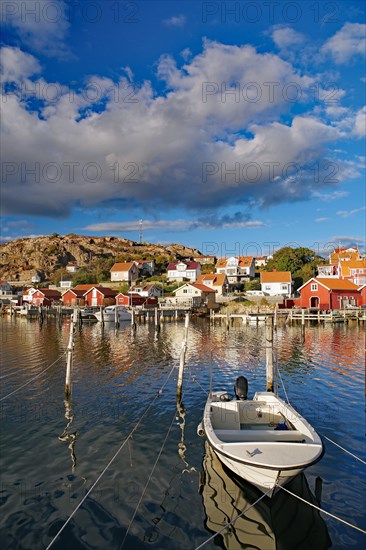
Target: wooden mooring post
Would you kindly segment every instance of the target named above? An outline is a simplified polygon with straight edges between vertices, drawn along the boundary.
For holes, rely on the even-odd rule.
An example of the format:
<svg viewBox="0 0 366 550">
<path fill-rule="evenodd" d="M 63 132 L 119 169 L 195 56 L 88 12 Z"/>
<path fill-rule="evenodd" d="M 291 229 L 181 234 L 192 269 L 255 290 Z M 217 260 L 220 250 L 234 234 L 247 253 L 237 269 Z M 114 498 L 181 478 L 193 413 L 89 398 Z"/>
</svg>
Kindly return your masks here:
<svg viewBox="0 0 366 550">
<path fill-rule="evenodd" d="M 272 318 L 267 318 L 266 327 L 266 335 L 265 339 L 266 345 L 266 390 L 273 393 L 274 386 L 273 363 L 273 322 Z"/>
<path fill-rule="evenodd" d="M 160 322 L 158 309 L 156 306 L 154 313 L 155 331 L 158 332 L 160 331 Z"/>
<path fill-rule="evenodd" d="M 136 313 L 134 307 L 132 307 L 131 314 L 131 328 L 134 330 L 136 330 Z"/>
<path fill-rule="evenodd" d="M 100 307 L 100 311 L 101 323 L 102 327 L 104 327 L 104 310 L 102 304 Z"/>
<path fill-rule="evenodd" d="M 71 318 L 69 340 L 67 350 L 67 359 L 66 372 L 65 389 L 65 393 L 66 399 L 69 399 L 71 392 L 71 371 L 73 354 L 74 342 L 74 328 L 77 322 L 78 318 L 78 313 L 79 313 L 77 309 L 75 309 Z"/>
<path fill-rule="evenodd" d="M 182 393 L 183 378 L 186 352 L 187 348 L 188 333 L 189 323 L 189 313 L 187 313 L 185 317 L 185 324 L 184 339 L 182 345 L 180 357 L 180 361 L 178 374 L 177 391 L 177 399 L 180 403 L 181 399 Z"/>
<path fill-rule="evenodd" d="M 119 313 L 118 306 L 116 306 L 114 310 L 115 317 L 114 321 L 115 319 L 115 328 L 119 328 Z"/>
</svg>

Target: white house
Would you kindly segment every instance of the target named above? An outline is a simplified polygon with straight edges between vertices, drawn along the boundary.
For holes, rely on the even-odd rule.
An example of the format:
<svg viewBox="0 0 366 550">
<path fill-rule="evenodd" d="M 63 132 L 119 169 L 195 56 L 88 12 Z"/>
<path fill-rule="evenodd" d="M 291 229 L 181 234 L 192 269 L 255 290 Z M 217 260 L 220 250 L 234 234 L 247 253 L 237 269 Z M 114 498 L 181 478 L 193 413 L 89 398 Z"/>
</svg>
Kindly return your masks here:
<svg viewBox="0 0 366 550">
<path fill-rule="evenodd" d="M 10 296 L 13 294 L 11 285 L 5 281 L 4 280 L 0 280 L 0 296 Z"/>
<path fill-rule="evenodd" d="M 149 283 L 148 281 L 148 283 L 137 285 L 132 286 L 127 293 L 132 294 L 138 294 L 143 297 L 148 297 L 148 298 L 161 296 L 162 292 L 162 288 L 158 286 L 151 282 Z"/>
<path fill-rule="evenodd" d="M 31 303 L 32 301 L 33 294 L 37 291 L 37 289 L 33 287 L 31 287 L 29 288 L 24 290 L 22 296 L 22 301 L 25 302 Z"/>
<path fill-rule="evenodd" d="M 292 281 L 291 272 L 287 271 L 287 272 L 276 271 L 268 272 L 262 271 L 260 275 L 261 288 L 265 296 L 279 296 L 290 297 L 292 294 Z"/>
<path fill-rule="evenodd" d="M 69 262 L 66 266 L 66 271 L 71 272 L 69 273 L 74 273 L 76 272 L 78 268 L 77 264 Z"/>
<path fill-rule="evenodd" d="M 72 280 L 61 280 L 59 286 L 63 289 L 70 289 L 72 286 Z"/>
<path fill-rule="evenodd" d="M 40 283 L 42 279 L 41 275 L 37 272 L 33 274 L 31 278 L 31 282 L 34 283 Z"/>
<path fill-rule="evenodd" d="M 227 278 L 225 274 L 210 273 L 208 274 L 201 274 L 197 281 L 198 283 L 206 286 L 215 290 L 217 295 L 223 295 L 226 290 L 228 286 L 228 282 Z"/>
<path fill-rule="evenodd" d="M 184 261 L 186 262 L 170 263 L 167 268 L 167 276 L 168 280 L 182 282 L 188 280 L 194 282 L 196 281 L 201 273 L 201 266 L 199 262 L 189 261 Z"/>
<path fill-rule="evenodd" d="M 208 307 L 214 307 L 216 303 L 215 296 L 217 291 L 204 285 L 197 283 L 187 283 L 174 291 L 176 297 L 177 303 L 188 305 L 195 307 L 206 305 Z"/>
<path fill-rule="evenodd" d="M 262 267 L 266 265 L 268 260 L 266 255 L 261 257 L 256 257 L 255 260 L 255 267 Z"/>
<path fill-rule="evenodd" d="M 218 259 L 216 266 L 216 273 L 226 274 L 229 284 L 233 285 L 244 282 L 251 279 L 255 277 L 255 264 L 253 256 L 247 256 L 245 257 L 236 257 L 222 258 Z"/>
<path fill-rule="evenodd" d="M 115 263 L 112 267 L 110 271 L 111 275 L 111 281 L 125 281 L 131 283 L 139 277 L 139 270 L 135 262 L 131 261 L 126 263 Z"/>
</svg>

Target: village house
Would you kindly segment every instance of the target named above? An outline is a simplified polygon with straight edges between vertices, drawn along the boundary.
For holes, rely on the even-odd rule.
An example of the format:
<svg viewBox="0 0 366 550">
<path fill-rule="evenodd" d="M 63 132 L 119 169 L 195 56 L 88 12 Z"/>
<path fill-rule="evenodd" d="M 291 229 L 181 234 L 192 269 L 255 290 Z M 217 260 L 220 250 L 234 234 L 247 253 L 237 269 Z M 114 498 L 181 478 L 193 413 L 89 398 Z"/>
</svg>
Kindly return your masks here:
<svg viewBox="0 0 366 550">
<path fill-rule="evenodd" d="M 216 295 L 216 291 L 209 287 L 198 283 L 187 283 L 174 291 L 176 298 L 177 302 L 184 305 L 188 305 L 192 307 L 199 307 L 206 306 L 209 308 L 214 308 L 216 304 L 215 295 Z"/>
<path fill-rule="evenodd" d="M 257 268 L 262 267 L 266 265 L 268 260 L 267 256 L 264 256 L 260 257 L 256 257 L 254 261 L 255 261 L 255 267 Z"/>
<path fill-rule="evenodd" d="M 11 285 L 7 282 L 3 280 L 0 280 L 0 296 L 12 296 L 13 293 Z"/>
<path fill-rule="evenodd" d="M 366 284 L 362 284 L 358 289 L 359 292 L 361 296 L 361 304 L 358 305 L 365 306 L 366 308 Z"/>
<path fill-rule="evenodd" d="M 61 280 L 59 284 L 59 287 L 62 289 L 70 289 L 72 286 L 72 280 Z"/>
<path fill-rule="evenodd" d="M 261 289 L 265 297 L 266 296 L 283 296 L 289 298 L 292 294 L 293 284 L 291 274 L 291 272 L 275 271 L 270 272 L 262 271 L 260 274 Z"/>
<path fill-rule="evenodd" d="M 139 270 L 140 275 L 148 275 L 150 276 L 154 274 L 155 270 L 155 264 L 154 260 L 134 260 L 134 261 L 137 266 Z"/>
<path fill-rule="evenodd" d="M 73 273 L 77 272 L 78 267 L 77 264 L 69 262 L 66 266 L 66 271 Z"/>
<path fill-rule="evenodd" d="M 132 286 L 129 290 L 128 293 L 136 293 L 143 297 L 147 298 L 148 297 L 157 297 L 161 296 L 162 292 L 162 288 L 152 282 L 148 282 L 148 283 L 137 285 Z"/>
<path fill-rule="evenodd" d="M 65 306 L 69 307 L 76 306 L 81 306 L 85 305 L 85 300 L 84 296 L 85 290 L 80 290 L 74 289 L 69 289 L 63 292 L 62 297 L 62 301 L 64 305 Z"/>
<path fill-rule="evenodd" d="M 37 306 L 44 306 L 49 307 L 56 303 L 60 302 L 61 298 L 61 294 L 58 290 L 45 288 L 36 289 L 36 290 L 32 295 L 31 301 L 32 305 Z"/>
<path fill-rule="evenodd" d="M 218 259 L 216 266 L 216 273 L 223 274 L 227 275 L 228 283 L 232 286 L 242 283 L 251 279 L 255 277 L 255 265 L 253 256 L 237 257 L 222 258 Z"/>
<path fill-rule="evenodd" d="M 33 287 L 31 287 L 23 290 L 22 297 L 22 302 L 29 303 L 31 303 L 33 294 L 37 291 L 37 288 Z"/>
<path fill-rule="evenodd" d="M 300 307 L 307 308 L 317 308 L 322 310 L 341 309 L 351 306 L 361 306 L 361 293 L 358 286 L 350 281 L 346 280 L 327 278 L 318 278 L 312 278 L 298 289 L 301 297 L 299 303 Z"/>
<path fill-rule="evenodd" d="M 333 265 L 338 265 L 339 262 L 348 261 L 352 261 L 361 259 L 360 256 L 359 249 L 350 247 L 351 248 L 335 248 L 333 252 L 329 254 L 329 263 Z"/>
<path fill-rule="evenodd" d="M 158 299 L 155 297 L 149 297 L 143 296 L 138 293 L 129 293 L 128 294 L 120 293 L 116 296 L 116 305 L 128 307 L 156 307 L 158 303 Z"/>
<path fill-rule="evenodd" d="M 323 265 L 317 266 L 318 276 L 322 278 L 326 277 L 337 278 L 338 276 L 338 265 L 329 264 L 325 264 Z"/>
<path fill-rule="evenodd" d="M 181 261 L 176 263 L 170 263 L 167 268 L 167 276 L 168 280 L 173 281 L 182 282 L 188 280 L 195 282 L 201 273 L 201 266 L 199 262 L 191 261 L 187 261 L 185 262 Z"/>
<path fill-rule="evenodd" d="M 139 271 L 138 267 L 134 261 L 130 261 L 132 262 L 127 262 L 123 263 L 119 262 L 114 264 L 110 270 L 111 276 L 111 281 L 125 281 L 130 283 L 138 279 L 139 275 Z"/>
<path fill-rule="evenodd" d="M 225 274 L 212 273 L 208 274 L 201 274 L 198 278 L 197 283 L 204 285 L 215 290 L 216 294 L 222 296 L 228 287 L 228 282 L 227 278 Z"/>
<path fill-rule="evenodd" d="M 35 284 L 40 283 L 42 281 L 42 277 L 40 273 L 37 272 L 33 274 L 31 278 L 31 282 Z"/>
<path fill-rule="evenodd" d="M 366 284 L 366 259 L 361 259 L 359 260 L 354 260 L 339 262 L 339 266 L 338 270 L 339 274 L 339 278 L 348 280 L 359 286 Z"/>
<path fill-rule="evenodd" d="M 91 288 L 84 293 L 85 304 L 90 307 L 102 306 L 113 305 L 115 304 L 115 299 L 117 292 L 107 287 L 104 287 L 100 285 L 99 286 L 95 286 Z"/>
</svg>

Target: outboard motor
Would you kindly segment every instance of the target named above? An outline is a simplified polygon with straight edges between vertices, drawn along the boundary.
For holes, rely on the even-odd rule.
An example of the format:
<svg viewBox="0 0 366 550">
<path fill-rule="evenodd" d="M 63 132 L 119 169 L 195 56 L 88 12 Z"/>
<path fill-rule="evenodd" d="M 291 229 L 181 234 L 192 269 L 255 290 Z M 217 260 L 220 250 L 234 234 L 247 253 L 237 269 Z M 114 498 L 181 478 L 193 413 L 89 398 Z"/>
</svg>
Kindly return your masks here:
<svg viewBox="0 0 366 550">
<path fill-rule="evenodd" d="M 235 395 L 237 400 L 245 400 L 247 399 L 248 389 L 248 383 L 247 379 L 243 376 L 239 376 L 241 377 L 238 377 L 235 383 L 234 388 Z"/>
</svg>

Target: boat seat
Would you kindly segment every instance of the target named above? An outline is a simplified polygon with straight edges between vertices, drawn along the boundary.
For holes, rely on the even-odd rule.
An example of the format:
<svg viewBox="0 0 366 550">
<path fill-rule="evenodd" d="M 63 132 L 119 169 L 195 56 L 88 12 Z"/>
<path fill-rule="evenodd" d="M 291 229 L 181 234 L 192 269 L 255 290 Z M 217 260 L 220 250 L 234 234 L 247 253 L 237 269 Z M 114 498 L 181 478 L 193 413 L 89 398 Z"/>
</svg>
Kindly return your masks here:
<svg viewBox="0 0 366 550">
<path fill-rule="evenodd" d="M 297 430 L 275 430 L 214 430 L 215 434 L 221 441 L 228 442 L 244 442 L 248 441 L 261 442 L 265 441 L 276 442 L 303 442 L 305 439 L 302 433 Z"/>
</svg>

